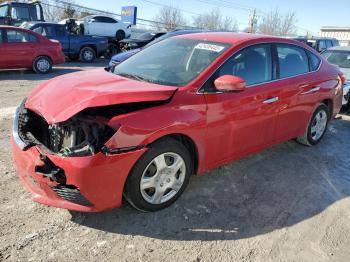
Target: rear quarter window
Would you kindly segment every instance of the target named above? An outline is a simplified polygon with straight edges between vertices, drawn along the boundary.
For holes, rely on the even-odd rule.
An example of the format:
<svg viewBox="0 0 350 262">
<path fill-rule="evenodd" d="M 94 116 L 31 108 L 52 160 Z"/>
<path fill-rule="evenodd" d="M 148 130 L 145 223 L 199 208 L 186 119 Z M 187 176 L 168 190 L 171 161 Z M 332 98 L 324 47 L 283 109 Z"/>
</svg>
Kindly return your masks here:
<svg viewBox="0 0 350 262">
<path fill-rule="evenodd" d="M 319 68 L 321 61 L 321 59 L 314 54 L 310 52 L 308 52 L 309 57 L 310 61 L 310 71 L 315 71 Z"/>
</svg>

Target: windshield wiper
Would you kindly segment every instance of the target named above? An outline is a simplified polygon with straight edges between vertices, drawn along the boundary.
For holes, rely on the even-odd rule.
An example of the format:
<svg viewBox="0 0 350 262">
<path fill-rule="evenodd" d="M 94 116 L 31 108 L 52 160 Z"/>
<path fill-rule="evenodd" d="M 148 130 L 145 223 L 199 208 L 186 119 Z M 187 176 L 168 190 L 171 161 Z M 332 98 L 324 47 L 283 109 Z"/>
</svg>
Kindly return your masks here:
<svg viewBox="0 0 350 262">
<path fill-rule="evenodd" d="M 158 82 L 138 75 L 137 75 L 125 73 L 116 73 L 116 74 L 121 76 L 124 77 L 140 81 L 152 83 L 156 83 Z"/>
</svg>

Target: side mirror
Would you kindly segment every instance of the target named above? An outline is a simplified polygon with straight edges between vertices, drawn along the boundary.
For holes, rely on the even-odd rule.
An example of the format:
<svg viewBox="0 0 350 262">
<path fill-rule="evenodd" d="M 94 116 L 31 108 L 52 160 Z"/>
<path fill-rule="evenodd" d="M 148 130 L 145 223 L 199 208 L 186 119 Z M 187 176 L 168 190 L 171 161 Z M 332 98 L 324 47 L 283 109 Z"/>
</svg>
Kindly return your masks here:
<svg viewBox="0 0 350 262">
<path fill-rule="evenodd" d="M 214 85 L 215 87 L 218 91 L 227 92 L 240 92 L 245 90 L 246 86 L 246 84 L 245 80 L 239 77 L 231 75 L 224 75 L 219 77 L 214 81 Z"/>
</svg>

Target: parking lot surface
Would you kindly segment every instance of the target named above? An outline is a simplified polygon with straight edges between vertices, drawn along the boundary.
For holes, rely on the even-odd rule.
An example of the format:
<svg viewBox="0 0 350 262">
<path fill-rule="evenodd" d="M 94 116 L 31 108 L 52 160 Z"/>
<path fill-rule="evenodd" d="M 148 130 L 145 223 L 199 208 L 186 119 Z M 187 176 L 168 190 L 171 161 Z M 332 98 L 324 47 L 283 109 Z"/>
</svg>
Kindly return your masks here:
<svg viewBox="0 0 350 262">
<path fill-rule="evenodd" d="M 12 116 L 16 105 L 38 84 L 54 76 L 72 72 L 105 66 L 108 62 L 101 60 L 94 64 L 70 63 L 55 68 L 53 73 L 46 75 L 37 75 L 28 71 L 0 71 L 0 257 L 0 261 L 200 261 L 350 261 L 350 117 L 343 113 L 342 118 L 332 122 L 322 142 L 315 147 L 305 147 L 291 141 L 271 148 L 210 172 L 200 177 L 193 176 L 187 189 L 182 197 L 171 207 L 155 213 L 143 213 L 135 210 L 125 203 L 122 208 L 95 214 L 86 214 L 66 211 L 33 203 L 16 176 L 11 160 L 9 144 Z"/>
</svg>

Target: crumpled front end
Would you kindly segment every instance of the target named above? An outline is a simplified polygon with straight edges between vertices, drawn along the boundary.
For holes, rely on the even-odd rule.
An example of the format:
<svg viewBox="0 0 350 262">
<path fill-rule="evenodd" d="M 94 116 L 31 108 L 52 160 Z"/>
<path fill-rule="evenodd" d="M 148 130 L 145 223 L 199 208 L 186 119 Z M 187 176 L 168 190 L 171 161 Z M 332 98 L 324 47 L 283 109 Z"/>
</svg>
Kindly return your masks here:
<svg viewBox="0 0 350 262">
<path fill-rule="evenodd" d="M 66 122 L 50 125 L 39 115 L 25 108 L 23 103 L 17 110 L 13 126 L 12 146 L 13 158 L 17 174 L 26 188 L 32 193 L 34 201 L 48 205 L 77 211 L 92 212 L 105 210 L 120 206 L 122 202 L 123 187 L 130 170 L 140 156 L 145 152 L 146 148 L 135 148 L 129 151 L 121 151 L 117 153 L 111 153 L 103 147 L 104 143 L 114 134 L 116 130 L 104 124 L 105 119 L 87 114 L 79 114 Z"/>
</svg>

